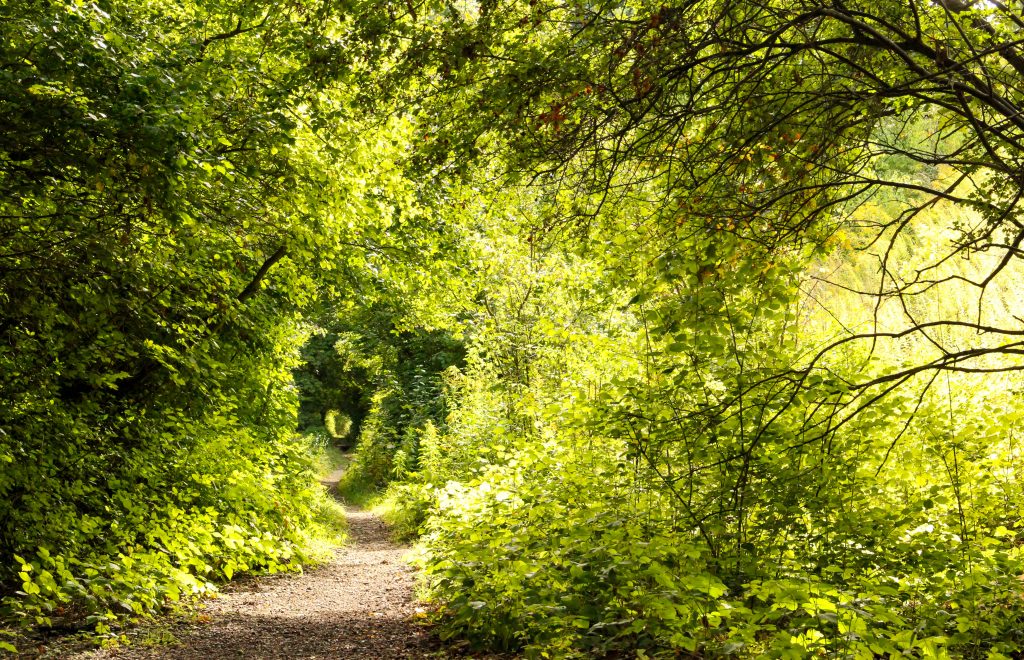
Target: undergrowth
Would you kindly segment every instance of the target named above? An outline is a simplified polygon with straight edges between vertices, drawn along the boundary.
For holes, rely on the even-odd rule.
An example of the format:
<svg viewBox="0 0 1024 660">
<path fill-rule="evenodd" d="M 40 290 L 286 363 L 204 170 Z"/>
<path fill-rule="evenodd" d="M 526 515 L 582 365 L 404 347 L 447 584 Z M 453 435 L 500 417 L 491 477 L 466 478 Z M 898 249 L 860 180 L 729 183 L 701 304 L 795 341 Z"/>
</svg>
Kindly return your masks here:
<svg viewBox="0 0 1024 660">
<path fill-rule="evenodd" d="M 67 540 L 79 542 L 51 549 L 45 545 L 16 555 L 19 584 L 2 600 L 6 625 L 0 632 L 0 650 L 11 652 L 29 642 L 72 633 L 92 643 L 108 644 L 126 640 L 126 631 L 156 616 L 187 612 L 198 599 L 215 593 L 221 584 L 240 575 L 296 571 L 329 558 L 334 547 L 345 541 L 346 522 L 342 506 L 316 482 L 318 469 L 341 465 L 343 457 L 309 437 L 294 437 L 278 442 L 276 455 L 265 454 L 256 461 L 239 453 L 238 435 L 234 444 L 221 444 L 204 459 L 192 453 L 193 479 L 182 478 L 177 469 L 165 490 L 137 490 L 132 500 L 124 500 L 125 512 L 116 519 L 84 529 L 107 530 L 109 535 L 102 542 L 84 543 L 84 532 L 72 530 Z"/>
</svg>

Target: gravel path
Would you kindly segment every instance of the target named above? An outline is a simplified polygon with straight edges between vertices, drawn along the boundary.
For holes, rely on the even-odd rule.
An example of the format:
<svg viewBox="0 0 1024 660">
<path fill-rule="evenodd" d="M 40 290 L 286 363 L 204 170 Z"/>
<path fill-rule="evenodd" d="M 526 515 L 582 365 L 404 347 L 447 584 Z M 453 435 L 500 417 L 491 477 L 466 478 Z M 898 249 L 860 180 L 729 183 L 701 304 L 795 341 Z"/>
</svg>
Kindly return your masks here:
<svg viewBox="0 0 1024 660">
<path fill-rule="evenodd" d="M 134 646 L 82 655 L 82 660 L 153 658 L 281 658 L 384 659 L 441 657 L 428 632 L 414 622 L 413 572 L 401 559 L 407 549 L 391 543 L 386 525 L 367 511 L 346 507 L 350 537 L 348 546 L 338 549 L 332 561 L 298 576 L 292 574 L 241 579 L 226 586 L 220 597 L 210 601 L 199 621 L 173 632 L 179 643 L 168 646 Z M 340 471 L 324 481 L 331 487 L 340 475 Z"/>
</svg>

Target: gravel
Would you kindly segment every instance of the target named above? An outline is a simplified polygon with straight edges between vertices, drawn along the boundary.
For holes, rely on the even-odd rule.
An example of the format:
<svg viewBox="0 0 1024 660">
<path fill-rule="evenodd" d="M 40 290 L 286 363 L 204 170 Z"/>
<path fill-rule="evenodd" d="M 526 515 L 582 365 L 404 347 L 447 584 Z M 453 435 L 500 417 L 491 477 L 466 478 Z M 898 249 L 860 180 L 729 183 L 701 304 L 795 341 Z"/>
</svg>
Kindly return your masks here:
<svg viewBox="0 0 1024 660">
<path fill-rule="evenodd" d="M 409 548 L 392 543 L 387 525 L 368 511 L 346 506 L 349 529 L 349 544 L 336 550 L 333 559 L 304 573 L 241 577 L 225 586 L 219 596 L 203 603 L 197 617 L 162 619 L 128 633 L 131 645 L 75 653 L 84 645 L 79 637 L 45 639 L 31 652 L 23 653 L 19 658 L 72 658 L 76 660 L 190 659 L 217 660 L 232 658 L 368 660 L 471 658 L 479 660 L 509 660 L 517 655 L 471 653 L 463 644 L 452 646 L 441 643 L 421 621 L 414 595 L 415 573 L 403 559 Z M 322 481 L 333 493 L 343 470 L 339 470 Z"/>
<path fill-rule="evenodd" d="M 208 601 L 203 611 L 194 621 L 163 632 L 163 641 L 176 640 L 173 644 L 140 644 L 79 655 L 80 660 L 176 658 L 302 658 L 363 659 L 432 658 L 447 657 L 427 628 L 417 622 L 413 591 L 414 577 L 412 569 L 402 560 L 408 549 L 391 543 L 386 525 L 369 512 L 346 507 L 350 537 L 348 546 L 337 550 L 333 560 L 304 573 L 242 578 L 226 586 L 219 597 Z"/>
</svg>

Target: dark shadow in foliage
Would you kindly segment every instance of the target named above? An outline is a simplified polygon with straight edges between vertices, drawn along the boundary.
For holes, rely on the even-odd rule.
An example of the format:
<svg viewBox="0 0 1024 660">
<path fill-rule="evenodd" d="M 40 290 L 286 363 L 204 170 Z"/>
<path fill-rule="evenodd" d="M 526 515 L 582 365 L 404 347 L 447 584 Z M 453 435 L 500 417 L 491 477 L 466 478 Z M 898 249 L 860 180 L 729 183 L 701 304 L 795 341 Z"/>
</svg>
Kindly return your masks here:
<svg viewBox="0 0 1024 660">
<path fill-rule="evenodd" d="M 359 428 L 369 409 L 369 396 L 372 392 L 370 371 L 366 366 L 353 363 L 348 356 L 339 353 L 337 346 L 341 337 L 338 332 L 328 332 L 310 338 L 302 349 L 303 364 L 293 372 L 300 394 L 300 404 L 298 416 L 299 430 L 324 427 L 329 413 L 333 410 L 346 414 L 351 421 L 351 428 L 346 436 L 336 439 L 339 446 L 345 449 L 358 434 Z"/>
<path fill-rule="evenodd" d="M 370 309 L 358 317 L 332 326 L 326 333 L 313 336 L 302 349 L 303 364 L 293 373 L 300 393 L 299 429 L 328 427 L 329 417 L 334 410 L 352 420 L 348 432 L 333 440 L 342 449 L 348 449 L 360 435 L 364 421 L 369 413 L 374 395 L 385 390 L 392 394 L 383 400 L 394 437 L 400 437 L 412 422 L 412 410 L 439 423 L 445 415 L 441 393 L 441 373 L 451 366 L 464 367 L 466 352 L 463 342 L 442 331 L 432 330 L 398 331 L 389 314 Z"/>
</svg>

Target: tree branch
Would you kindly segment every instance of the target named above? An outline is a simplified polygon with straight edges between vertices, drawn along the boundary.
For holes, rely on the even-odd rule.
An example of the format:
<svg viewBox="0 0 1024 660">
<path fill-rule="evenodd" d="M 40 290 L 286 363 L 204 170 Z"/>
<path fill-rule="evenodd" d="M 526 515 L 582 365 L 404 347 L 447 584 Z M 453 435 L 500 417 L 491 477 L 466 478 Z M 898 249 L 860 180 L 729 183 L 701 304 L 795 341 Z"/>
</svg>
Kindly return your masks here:
<svg viewBox="0 0 1024 660">
<path fill-rule="evenodd" d="M 280 260 L 287 255 L 287 245 L 281 245 L 271 256 L 266 259 L 254 277 L 245 288 L 237 297 L 238 302 L 243 302 L 250 298 L 259 292 L 261 283 L 269 270 Z"/>
</svg>

